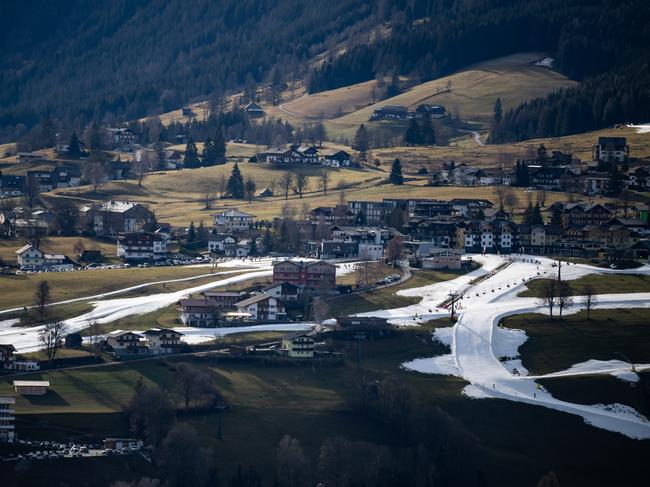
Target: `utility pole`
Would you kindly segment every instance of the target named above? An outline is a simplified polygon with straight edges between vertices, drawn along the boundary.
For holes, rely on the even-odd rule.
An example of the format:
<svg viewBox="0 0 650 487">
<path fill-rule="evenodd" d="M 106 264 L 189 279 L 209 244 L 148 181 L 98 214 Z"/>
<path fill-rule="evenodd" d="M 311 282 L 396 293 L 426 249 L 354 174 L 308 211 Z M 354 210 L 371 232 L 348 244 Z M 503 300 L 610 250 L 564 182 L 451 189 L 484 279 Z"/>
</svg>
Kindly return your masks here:
<svg viewBox="0 0 650 487">
<path fill-rule="evenodd" d="M 558 268 L 557 281 L 560 282 L 561 282 L 561 267 L 562 263 L 561 259 L 558 258 Z"/>
<path fill-rule="evenodd" d="M 223 402 L 219 402 L 215 407 L 217 409 L 218 415 L 218 421 L 217 438 L 222 440 L 223 436 L 223 414 L 227 408 L 227 404 Z"/>
<path fill-rule="evenodd" d="M 362 340 L 365 340 L 365 333 L 360 332 L 355 334 L 354 338 L 357 342 L 357 369 L 360 369 L 361 359 L 361 351 L 360 344 Z"/>
</svg>

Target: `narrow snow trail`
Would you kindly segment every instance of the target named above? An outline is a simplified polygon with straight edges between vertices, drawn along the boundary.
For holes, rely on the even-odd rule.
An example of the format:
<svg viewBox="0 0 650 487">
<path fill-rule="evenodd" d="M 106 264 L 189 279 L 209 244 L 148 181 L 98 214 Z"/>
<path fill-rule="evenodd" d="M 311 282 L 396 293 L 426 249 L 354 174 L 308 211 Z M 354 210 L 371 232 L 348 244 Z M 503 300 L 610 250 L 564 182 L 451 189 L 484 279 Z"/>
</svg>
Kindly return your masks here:
<svg viewBox="0 0 650 487">
<path fill-rule="evenodd" d="M 104 299 L 104 298 L 126 293 L 137 290 L 142 289 L 156 285 L 186 282 L 209 277 L 216 277 L 241 272 L 241 270 L 230 270 L 232 271 L 227 271 L 205 274 L 183 278 L 156 281 L 144 283 L 104 293 L 65 300 L 52 303 L 48 306 L 53 306 L 91 300 Z M 34 306 L 28 306 L 26 307 L 22 307 L 0 310 L 0 314 L 3 314 L 20 311 L 26 309 L 34 308 Z"/>
<path fill-rule="evenodd" d="M 212 282 L 179 291 L 168 293 L 162 293 L 139 297 L 111 299 L 91 302 L 94 307 L 92 311 L 64 321 L 69 333 L 80 331 L 88 327 L 91 321 L 104 324 L 129 316 L 146 314 L 171 305 L 190 294 L 197 293 L 218 287 L 241 282 L 248 280 L 272 275 L 272 270 L 263 270 L 250 272 L 223 279 L 218 279 Z M 0 330 L 0 342 L 13 344 L 19 353 L 36 351 L 43 347 L 39 343 L 38 334 L 44 327 L 40 325 L 33 327 L 11 327 Z M 147 326 L 144 322 L 143 329 Z"/>
<path fill-rule="evenodd" d="M 183 298 L 203 291 L 272 275 L 272 261 L 268 259 L 257 262 L 243 262 L 237 259 L 224 263 L 223 267 L 239 267 L 247 264 L 253 267 L 248 273 L 240 270 L 225 271 L 214 275 L 216 279 L 211 282 L 174 292 L 126 298 L 118 298 L 90 301 L 89 304 L 93 305 L 93 310 L 76 317 L 72 317 L 64 321 L 68 333 L 78 332 L 88 327 L 91 321 L 104 324 L 129 316 L 146 314 L 171 305 Z M 38 337 L 44 326 L 24 327 L 11 326 L 16 323 L 11 320 L 5 320 L 0 327 L 0 343 L 13 344 L 19 353 L 36 351 L 42 348 Z M 192 329 L 185 327 L 176 328 L 186 335 L 188 341 L 198 342 L 198 336 L 204 336 L 203 341 L 234 332 L 229 329 Z M 248 329 L 272 329 L 297 331 L 306 329 L 314 325 L 277 323 L 268 325 L 264 328 L 252 327 L 244 327 Z M 88 298 L 89 297 L 65 301 L 72 302 L 79 300 L 97 299 L 140 288 L 147 285 L 139 285 Z M 341 275 L 354 271 L 356 262 L 337 263 L 337 275 Z M 224 278 L 219 277 L 231 273 L 238 273 L 238 275 Z M 148 323 L 143 323 L 143 328 L 149 327 Z M 184 281 L 189 279 L 181 279 L 174 282 Z"/>
<path fill-rule="evenodd" d="M 581 416 L 587 423 L 637 439 L 650 438 L 650 422 L 633 409 L 619 404 L 609 405 L 584 405 L 558 400 L 536 383 L 535 379 L 550 377 L 584 375 L 586 370 L 568 370 L 546 376 L 516 376 L 500 361 L 494 349 L 511 349 L 511 355 L 518 355 L 517 349 L 520 344 L 516 338 L 510 343 L 503 343 L 508 333 L 495 333 L 498 323 L 506 316 L 530 312 L 547 313 L 546 308 L 541 306 L 536 298 L 520 298 L 515 295 L 523 290 L 526 282 L 545 277 L 556 277 L 558 269 L 554 260 L 532 256 L 515 256 L 510 263 L 474 285 L 468 285 L 469 280 L 460 279 L 409 290 L 409 295 L 420 295 L 424 299 L 416 305 L 397 309 L 366 313 L 363 315 L 387 317 L 394 323 L 404 325 L 416 325 L 419 321 L 413 313 L 434 308 L 441 304 L 450 289 L 462 291 L 464 295 L 459 305 L 458 321 L 453 328 L 450 354 L 429 358 L 417 359 L 402 365 L 407 369 L 425 373 L 456 375 L 471 383 L 463 389 L 465 394 L 474 398 L 498 398 L 538 405 Z M 650 308 L 650 293 L 600 294 L 595 308 Z M 631 273 L 650 274 L 650 266 L 624 271 L 597 268 L 586 265 L 568 265 L 564 263 L 561 268 L 562 279 L 571 280 L 592 273 Z M 507 260 L 495 256 L 474 256 L 475 260 L 483 264 L 484 276 Z M 604 364 L 590 367 L 589 374 L 602 373 L 625 372 L 624 367 Z M 439 316 L 449 315 L 444 309 L 436 309 L 434 314 L 423 312 L 423 321 Z M 564 312 L 569 313 L 579 311 L 579 306 L 572 306 Z M 638 369 L 648 368 L 647 364 L 637 364 Z M 580 304 L 580 298 L 576 297 L 575 302 Z"/>
</svg>

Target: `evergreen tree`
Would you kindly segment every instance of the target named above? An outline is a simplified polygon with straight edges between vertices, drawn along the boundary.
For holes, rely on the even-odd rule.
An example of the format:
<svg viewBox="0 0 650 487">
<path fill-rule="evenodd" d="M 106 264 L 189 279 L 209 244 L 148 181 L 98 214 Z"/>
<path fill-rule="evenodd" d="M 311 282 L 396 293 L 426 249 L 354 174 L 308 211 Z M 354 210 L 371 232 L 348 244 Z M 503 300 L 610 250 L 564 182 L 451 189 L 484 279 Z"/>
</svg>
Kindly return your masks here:
<svg viewBox="0 0 650 487">
<path fill-rule="evenodd" d="M 243 179 L 237 163 L 233 167 L 231 175 L 227 184 L 227 192 L 230 197 L 238 199 L 243 199 L 245 194 L 245 187 Z"/>
<path fill-rule="evenodd" d="M 256 184 L 252 178 L 248 177 L 245 183 L 244 187 L 245 193 L 249 202 L 250 203 L 254 197 L 256 188 Z"/>
<path fill-rule="evenodd" d="M 420 126 L 420 131 L 424 144 L 427 145 L 433 146 L 437 144 L 435 129 L 434 125 L 433 125 L 429 116 L 425 116 Z"/>
<path fill-rule="evenodd" d="M 550 223 L 552 225 L 557 225 L 561 226 L 562 224 L 562 213 L 561 211 L 558 207 L 554 206 L 552 210 L 552 213 Z"/>
<path fill-rule="evenodd" d="M 538 225 L 542 225 L 544 224 L 544 220 L 542 215 L 539 200 L 533 208 L 531 216 L 531 224 Z"/>
<path fill-rule="evenodd" d="M 73 132 L 69 144 L 67 153 L 68 157 L 72 159 L 76 159 L 80 158 L 82 154 L 80 142 L 77 136 L 76 132 Z"/>
<path fill-rule="evenodd" d="M 417 121 L 415 118 L 411 118 L 409 124 L 409 125 L 404 135 L 404 140 L 405 144 L 410 145 L 420 145 L 423 143 L 423 139 L 421 131 Z"/>
<path fill-rule="evenodd" d="M 517 160 L 515 166 L 515 172 L 514 170 L 515 176 L 515 184 L 512 185 L 514 186 L 518 186 L 518 187 L 522 186 L 521 182 L 522 182 L 521 168 L 521 164 L 519 160 Z"/>
<path fill-rule="evenodd" d="M 526 163 L 522 161 L 521 166 L 521 182 L 520 186 L 525 187 L 529 187 L 530 185 L 530 175 L 529 171 L 528 166 Z"/>
<path fill-rule="evenodd" d="M 362 158 L 365 158 L 367 152 L 369 148 L 369 136 L 366 127 L 362 123 L 357 130 L 354 140 L 354 144 L 353 148 L 360 152 Z"/>
<path fill-rule="evenodd" d="M 355 224 L 360 225 L 365 225 L 367 222 L 366 217 L 363 211 L 360 210 L 357 214 L 355 220 Z"/>
<path fill-rule="evenodd" d="M 394 71 L 391 77 L 390 83 L 386 89 L 386 98 L 391 98 L 400 94 L 399 78 L 396 72 Z"/>
<path fill-rule="evenodd" d="M 256 238 L 252 238 L 251 241 L 251 245 L 249 250 L 249 254 L 252 256 L 256 256 L 258 253 L 257 244 L 257 240 Z"/>
<path fill-rule="evenodd" d="M 540 165 L 544 166 L 548 164 L 549 159 L 547 150 L 544 144 L 542 143 L 541 143 L 537 150 L 537 161 Z"/>
<path fill-rule="evenodd" d="M 502 120 L 503 115 L 502 104 L 500 98 L 497 98 L 497 99 L 494 106 L 494 123 L 497 124 Z"/>
<path fill-rule="evenodd" d="M 188 243 L 190 242 L 194 242 L 196 239 L 196 231 L 195 226 L 193 221 L 192 221 L 189 226 L 187 239 Z"/>
<path fill-rule="evenodd" d="M 263 236 L 263 240 L 262 241 L 264 248 L 264 252 L 268 253 L 272 251 L 273 249 L 273 240 L 271 232 L 269 227 L 267 227 Z"/>
<path fill-rule="evenodd" d="M 216 131 L 213 143 L 215 156 L 215 163 L 220 164 L 224 164 L 226 161 L 226 144 L 225 139 L 223 133 L 223 129 L 221 125 L 219 125 Z"/>
<path fill-rule="evenodd" d="M 524 212 L 523 219 L 524 224 L 529 225 L 533 224 L 533 209 L 532 202 L 529 202 L 527 207 Z"/>
<path fill-rule="evenodd" d="M 618 168 L 616 164 L 612 164 L 610 169 L 608 173 L 609 179 L 607 188 L 607 192 L 611 195 L 615 196 L 620 194 L 624 187 L 625 179 L 622 173 Z"/>
<path fill-rule="evenodd" d="M 213 165 L 216 161 L 217 157 L 216 158 L 215 148 L 214 144 L 209 136 L 208 136 L 205 142 L 201 157 L 204 166 L 209 166 Z"/>
<path fill-rule="evenodd" d="M 389 178 L 389 183 L 396 185 L 403 185 L 404 179 L 402 172 L 401 163 L 399 159 L 395 159 L 392 164 L 391 171 Z"/>
<path fill-rule="evenodd" d="M 192 138 L 190 138 L 187 143 L 183 163 L 186 168 L 196 168 L 200 166 L 200 161 L 197 148 Z"/>
</svg>

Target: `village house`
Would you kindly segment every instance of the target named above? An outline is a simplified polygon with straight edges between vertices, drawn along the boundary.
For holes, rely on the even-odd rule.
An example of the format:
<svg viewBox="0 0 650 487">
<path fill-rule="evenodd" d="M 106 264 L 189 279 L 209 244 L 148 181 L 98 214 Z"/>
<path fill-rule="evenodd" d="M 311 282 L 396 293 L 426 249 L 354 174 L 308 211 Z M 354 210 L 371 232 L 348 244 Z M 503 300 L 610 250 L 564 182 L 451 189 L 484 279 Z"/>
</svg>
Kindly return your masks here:
<svg viewBox="0 0 650 487">
<path fill-rule="evenodd" d="M 304 262 L 288 260 L 276 262 L 273 266 L 273 283 L 284 282 L 290 283 L 303 288 L 323 290 L 329 290 L 334 289 L 336 282 L 336 266 L 327 262 L 321 261 Z"/>
<path fill-rule="evenodd" d="M 9 396 L 0 396 L 0 442 L 13 441 L 15 437 L 15 404 L 16 400 L 15 397 Z"/>
<path fill-rule="evenodd" d="M 17 262 L 20 267 L 27 266 L 35 268 L 50 267 L 64 264 L 66 260 L 65 256 L 61 254 L 46 254 L 33 244 L 26 244 L 26 245 L 15 251 L 17 258 Z"/>
<path fill-rule="evenodd" d="M 148 349 L 142 336 L 134 332 L 121 330 L 115 330 L 106 334 L 106 340 L 117 356 L 127 354 L 131 355 L 136 354 L 144 354 L 148 353 Z"/>
<path fill-rule="evenodd" d="M 331 151 L 324 154 L 322 161 L 323 165 L 334 167 L 346 167 L 350 166 L 352 162 L 352 158 L 350 154 L 342 149 L 337 151 Z"/>
<path fill-rule="evenodd" d="M 254 118 L 261 118 L 266 116 L 266 113 L 262 107 L 254 102 L 250 102 L 245 108 L 244 106 L 244 111 L 249 117 Z"/>
<path fill-rule="evenodd" d="M 248 316 L 244 321 L 274 321 L 286 319 L 286 314 L 284 305 L 281 301 L 274 297 L 266 294 L 258 294 L 235 304 L 238 313 Z"/>
<path fill-rule="evenodd" d="M 18 152 L 17 157 L 17 162 L 19 163 L 38 162 L 36 161 L 48 160 L 47 154 L 40 152 Z"/>
<path fill-rule="evenodd" d="M 108 140 L 111 145 L 118 147 L 125 147 L 130 146 L 135 143 L 136 139 L 136 135 L 131 129 L 127 128 L 109 128 L 111 127 L 105 129 Z"/>
<path fill-rule="evenodd" d="M 572 226 L 598 225 L 607 222 L 612 219 L 613 215 L 611 211 L 601 204 L 594 204 L 581 202 L 573 203 L 568 203 L 556 202 L 546 210 L 550 212 L 559 212 L 561 216 L 562 226 L 565 228 Z"/>
<path fill-rule="evenodd" d="M 423 118 L 428 117 L 435 119 L 439 119 L 444 117 L 447 113 L 445 107 L 440 105 L 424 104 L 420 104 L 412 114 L 413 117 L 419 119 Z"/>
<path fill-rule="evenodd" d="M 11 344 L 0 344 L 0 370 L 11 370 L 14 368 L 15 360 L 14 354 L 16 351 L 15 347 Z"/>
<path fill-rule="evenodd" d="M 314 358 L 314 338 L 305 334 L 299 334 L 291 337 L 283 338 L 281 349 L 282 353 L 291 358 Z"/>
<path fill-rule="evenodd" d="M 231 311 L 236 309 L 235 304 L 245 298 L 248 294 L 242 291 L 205 291 L 200 294 L 205 298 L 216 304 L 221 311 Z"/>
<path fill-rule="evenodd" d="M 640 166 L 629 170 L 627 174 L 627 185 L 629 189 L 640 191 L 650 191 L 650 167 L 646 166 Z"/>
<path fill-rule="evenodd" d="M 44 395 L 47 393 L 50 386 L 50 381 L 40 381 L 18 380 L 14 380 L 13 384 L 16 395 L 17 394 L 28 396 L 39 395 Z"/>
<path fill-rule="evenodd" d="M 264 294 L 274 297 L 283 301 L 297 301 L 301 294 L 301 288 L 293 284 L 284 282 L 278 282 L 268 286 L 263 289 Z"/>
<path fill-rule="evenodd" d="M 429 250 L 429 255 L 421 259 L 422 268 L 427 269 L 436 269 L 434 270 L 445 269 L 456 270 L 461 269 L 462 262 L 461 261 L 461 257 L 465 252 L 461 249 L 439 248 L 434 248 Z"/>
<path fill-rule="evenodd" d="M 594 161 L 605 162 L 617 162 L 621 163 L 628 159 L 629 155 L 629 146 L 625 137 L 599 137 L 597 144 L 593 145 L 592 152 L 592 158 Z"/>
<path fill-rule="evenodd" d="M 163 164 L 166 169 L 178 169 L 183 167 L 183 158 L 179 152 L 171 150 L 167 150 L 163 152 Z"/>
<path fill-rule="evenodd" d="M 407 119 L 409 114 L 408 109 L 404 106 L 397 106 L 387 105 L 374 110 L 373 114 L 369 118 L 370 121 L 377 120 L 402 120 Z"/>
<path fill-rule="evenodd" d="M 580 180 L 580 185 L 584 193 L 588 195 L 597 195 L 606 193 L 610 184 L 610 179 L 608 173 L 603 171 L 590 170 L 580 175 L 579 182 Z"/>
<path fill-rule="evenodd" d="M 380 225 L 385 224 L 386 218 L 395 207 L 393 203 L 385 201 L 348 201 L 348 210 L 351 220 L 358 222 L 361 224 L 376 225 Z"/>
<path fill-rule="evenodd" d="M 540 189 L 551 191 L 562 191 L 578 187 L 579 175 L 576 171 L 569 167 L 563 166 L 541 166 L 529 165 L 530 177 L 531 186 Z"/>
<path fill-rule="evenodd" d="M 0 198 L 16 197 L 24 194 L 27 182 L 26 176 L 5 175 L 4 176 L 0 170 Z"/>
<path fill-rule="evenodd" d="M 143 333 L 150 353 L 156 355 L 172 353 L 176 353 L 185 345 L 180 341 L 183 334 L 172 329 L 151 328 Z"/>
<path fill-rule="evenodd" d="M 236 209 L 232 209 L 214 214 L 214 227 L 217 232 L 227 232 L 247 230 L 252 226 L 255 217 L 254 215 L 240 211 Z"/>
<path fill-rule="evenodd" d="M 150 230 L 154 222 L 154 215 L 147 207 L 139 203 L 122 201 L 111 201 L 101 205 L 93 210 L 93 228 L 97 236 L 114 236 L 120 233 L 140 232 Z"/>
<path fill-rule="evenodd" d="M 207 327 L 213 327 L 218 326 L 220 319 L 220 314 L 225 310 L 223 306 L 216 301 L 206 297 L 202 299 L 183 299 L 178 302 L 181 308 L 179 316 L 181 322 L 186 326 L 190 326 L 202 328 Z"/>
<path fill-rule="evenodd" d="M 449 201 L 455 213 L 464 218 L 469 218 L 476 219 L 483 215 L 485 210 L 493 207 L 493 203 L 488 200 L 482 199 L 471 199 L 457 198 Z"/>
<path fill-rule="evenodd" d="M 156 233 L 144 232 L 128 232 L 130 233 L 119 234 L 117 238 L 117 257 L 129 261 L 151 261 L 162 260 L 168 257 L 169 245 L 168 240 L 161 235 Z"/>
<path fill-rule="evenodd" d="M 296 163 L 313 165 L 317 164 L 321 164 L 321 160 L 319 156 L 319 149 L 314 146 L 307 146 L 297 145 L 293 144 L 287 149 L 281 148 L 269 149 L 268 151 L 259 154 L 259 159 L 271 163 L 291 164 Z"/>
</svg>

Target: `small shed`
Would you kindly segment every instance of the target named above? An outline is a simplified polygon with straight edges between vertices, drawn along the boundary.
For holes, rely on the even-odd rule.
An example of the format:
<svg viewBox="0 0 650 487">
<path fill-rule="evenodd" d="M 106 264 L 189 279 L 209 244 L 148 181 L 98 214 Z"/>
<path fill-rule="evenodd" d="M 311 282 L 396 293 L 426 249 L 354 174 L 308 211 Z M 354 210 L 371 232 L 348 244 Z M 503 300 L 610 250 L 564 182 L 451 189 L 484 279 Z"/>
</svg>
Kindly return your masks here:
<svg viewBox="0 0 650 487">
<path fill-rule="evenodd" d="M 35 381 L 17 380 L 13 382 L 14 388 L 16 393 L 22 395 L 43 395 L 47 393 L 50 385 L 49 381 Z"/>
</svg>

